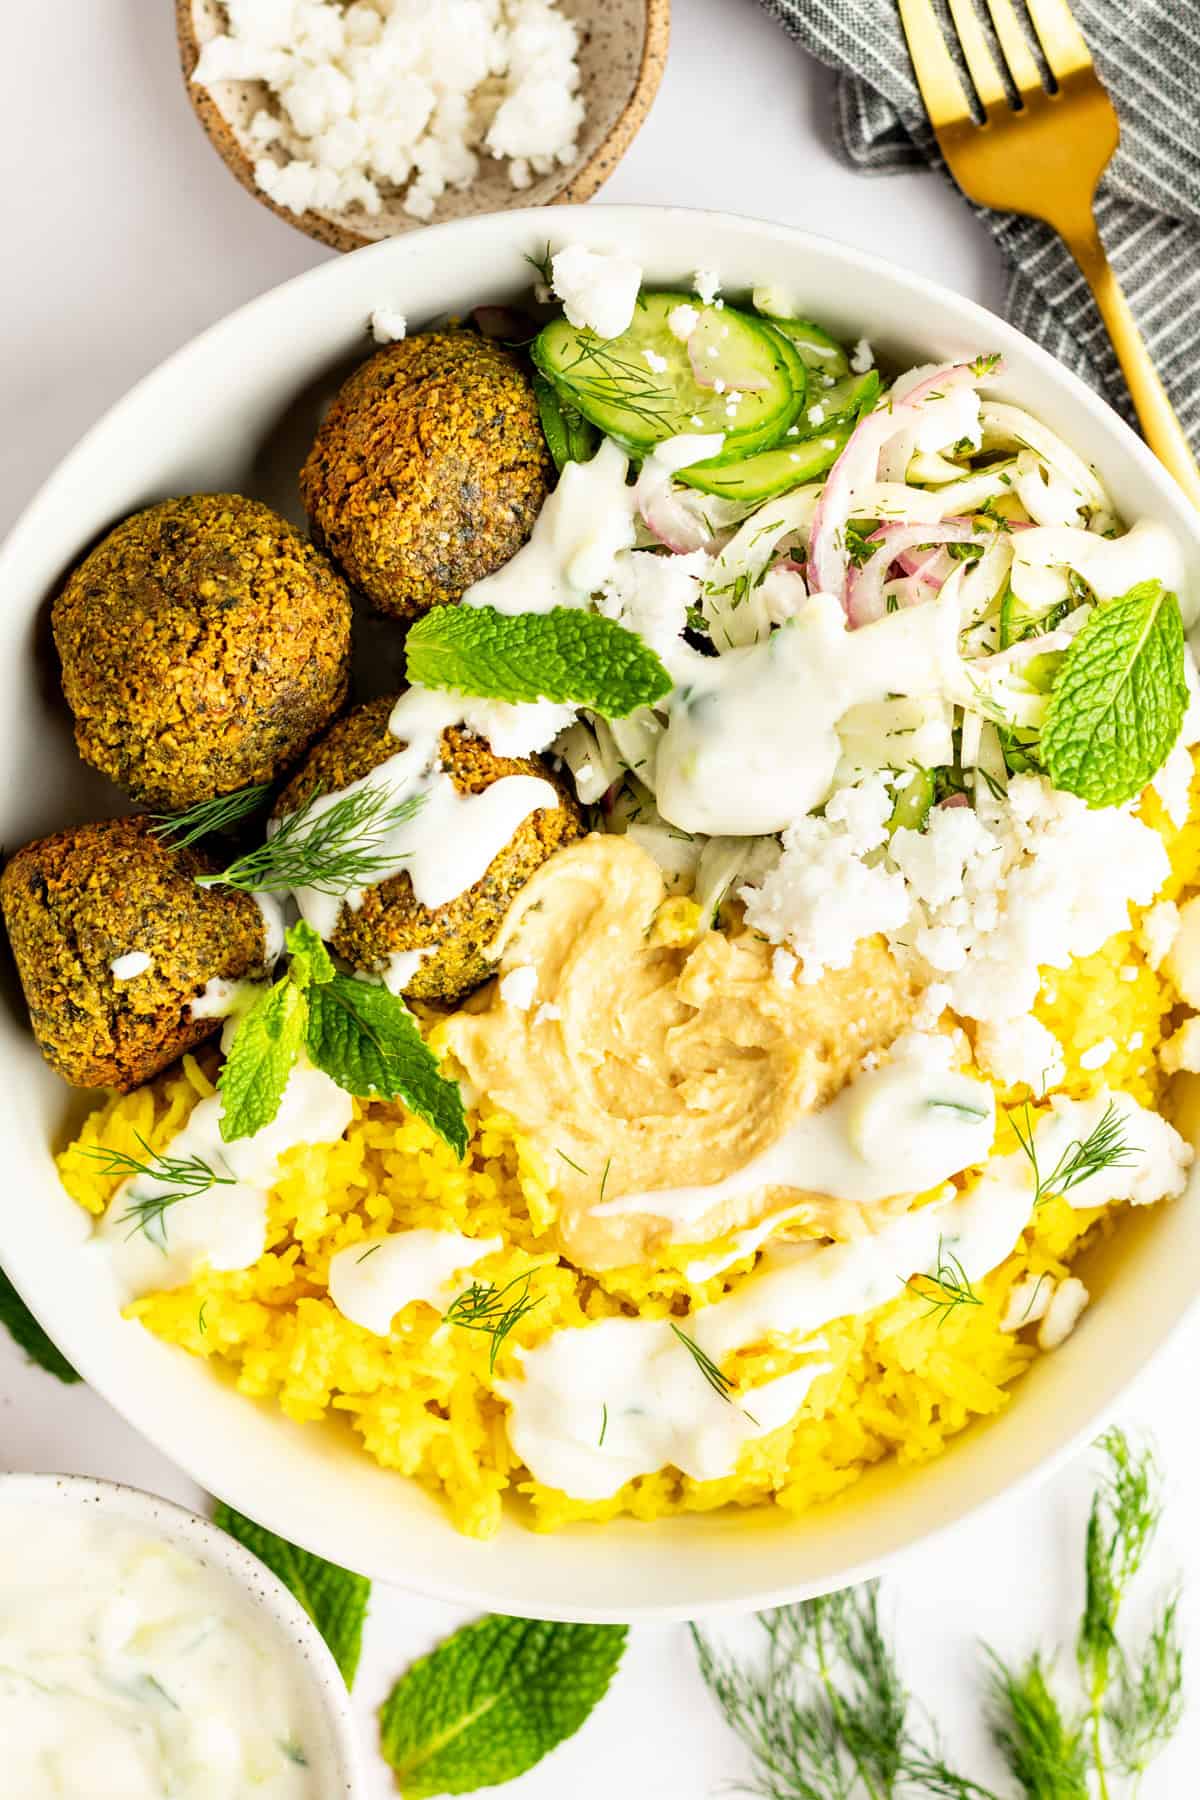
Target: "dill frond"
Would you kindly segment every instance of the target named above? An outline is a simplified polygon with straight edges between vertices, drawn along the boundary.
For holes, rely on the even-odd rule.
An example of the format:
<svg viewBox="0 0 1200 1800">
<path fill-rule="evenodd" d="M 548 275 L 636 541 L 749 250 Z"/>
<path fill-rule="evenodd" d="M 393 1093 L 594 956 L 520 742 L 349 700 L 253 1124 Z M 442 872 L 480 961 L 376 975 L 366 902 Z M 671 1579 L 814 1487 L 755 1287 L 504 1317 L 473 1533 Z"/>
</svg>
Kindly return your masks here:
<svg viewBox="0 0 1200 1800">
<path fill-rule="evenodd" d="M 731 1396 L 735 1385 L 720 1369 L 695 1340 L 674 1321 L 670 1321 L 670 1327 L 674 1335 L 688 1351 L 706 1382 L 721 1399 L 731 1403 Z"/>
<path fill-rule="evenodd" d="M 175 812 L 150 815 L 153 834 L 169 839 L 176 849 L 185 849 L 214 834 L 226 831 L 263 808 L 271 793 L 271 784 L 259 784 L 199 803 L 190 808 Z"/>
<path fill-rule="evenodd" d="M 1021 1668 L 1012 1668 L 991 1652 L 990 1687 L 992 1737 L 1027 1800 L 1089 1800 L 1088 1761 L 1083 1722 L 1065 1715 L 1049 1685 L 1050 1669 L 1036 1651 Z"/>
<path fill-rule="evenodd" d="M 489 1370 L 493 1372 L 501 1346 L 514 1327 L 541 1302 L 542 1297 L 530 1298 L 529 1292 L 532 1270 L 527 1270 L 500 1288 L 489 1282 L 474 1282 L 452 1301 L 443 1316 L 446 1323 L 488 1334 L 491 1339 Z M 505 1297 L 515 1294 L 511 1301 Z"/>
<path fill-rule="evenodd" d="M 960 1260 L 952 1253 L 944 1251 L 942 1239 L 939 1235 L 936 1267 L 933 1273 L 919 1274 L 910 1278 L 906 1285 L 920 1298 L 927 1302 L 925 1317 L 936 1316 L 939 1328 L 960 1306 L 982 1306 L 982 1300 L 975 1291 Z"/>
<path fill-rule="evenodd" d="M 1072 1140 L 1050 1172 L 1043 1174 L 1040 1170 L 1035 1138 L 1035 1125 L 1030 1103 L 1009 1113 L 1008 1118 L 1021 1149 L 1030 1163 L 1034 1177 L 1034 1207 L 1040 1206 L 1046 1198 L 1062 1195 L 1108 1168 L 1130 1166 L 1136 1158 L 1124 1135 L 1124 1123 L 1114 1102 L 1110 1100 L 1102 1117 L 1086 1138 Z"/>
<path fill-rule="evenodd" d="M 386 789 L 366 786 L 348 790 L 328 804 L 317 806 L 323 797 L 316 792 L 298 809 L 281 820 L 276 831 L 267 841 L 241 856 L 221 872 L 196 876 L 197 884 L 203 887 L 223 885 L 242 891 L 286 892 L 306 888 L 336 897 L 385 877 L 395 870 L 395 857 L 383 851 L 388 833 L 412 819 L 424 804 L 425 795 L 418 793 L 395 802 Z"/>
<path fill-rule="evenodd" d="M 1124 1776 L 1136 1781 L 1179 1729 L 1184 1714 L 1183 1655 L 1178 1626 L 1179 1593 L 1175 1592 L 1164 1601 L 1139 1656 L 1131 1661 L 1122 1656 L 1115 1685 L 1103 1712 L 1111 1739 L 1113 1764 Z"/>
<path fill-rule="evenodd" d="M 129 1238 L 141 1231 L 161 1249 L 166 1250 L 166 1212 L 181 1200 L 202 1195 L 215 1186 L 236 1184 L 232 1175 L 220 1175 L 199 1155 L 180 1157 L 154 1151 L 140 1134 L 135 1134 L 144 1154 L 141 1159 L 121 1150 L 93 1146 L 82 1148 L 78 1153 L 103 1164 L 100 1173 L 128 1180 L 143 1178 L 153 1181 L 166 1191 L 148 1196 L 132 1197 L 118 1222 L 130 1222 Z"/>
</svg>

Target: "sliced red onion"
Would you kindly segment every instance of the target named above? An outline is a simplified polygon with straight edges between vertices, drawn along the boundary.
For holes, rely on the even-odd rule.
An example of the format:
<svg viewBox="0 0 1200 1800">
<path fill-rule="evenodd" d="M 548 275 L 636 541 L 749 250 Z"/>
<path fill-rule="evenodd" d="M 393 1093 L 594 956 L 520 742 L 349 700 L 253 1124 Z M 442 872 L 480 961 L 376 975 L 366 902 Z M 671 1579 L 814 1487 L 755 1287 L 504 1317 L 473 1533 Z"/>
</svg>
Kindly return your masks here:
<svg viewBox="0 0 1200 1800">
<path fill-rule="evenodd" d="M 870 541 L 881 546 L 863 567 L 849 570 L 845 592 L 845 604 L 850 625 L 855 628 L 880 618 L 885 610 L 884 590 L 891 568 L 907 552 L 917 546 L 982 541 L 986 534 L 966 520 L 948 520 L 939 523 L 919 522 L 898 522 L 880 526 L 872 535 Z M 930 576 L 922 569 L 909 572 L 928 592 L 933 587 Z M 943 572 L 937 586 L 946 578 Z"/>
<path fill-rule="evenodd" d="M 719 381 L 724 385 L 722 391 L 760 391 L 769 385 L 766 375 L 740 362 L 739 334 L 732 331 L 720 312 L 709 308 L 701 313 L 699 321 L 687 340 L 687 353 L 696 384 L 705 389 L 713 389 Z"/>
<path fill-rule="evenodd" d="M 946 810 L 958 809 L 971 805 L 968 796 L 964 793 L 955 793 L 946 797 L 938 803 L 939 809 Z"/>
<path fill-rule="evenodd" d="M 709 497 L 672 483 L 674 472 L 719 454 L 724 444 L 724 434 L 683 434 L 663 441 L 644 462 L 634 492 L 634 502 L 647 528 L 666 547 L 680 553 L 709 548 L 713 541 L 714 520 Z"/>
</svg>

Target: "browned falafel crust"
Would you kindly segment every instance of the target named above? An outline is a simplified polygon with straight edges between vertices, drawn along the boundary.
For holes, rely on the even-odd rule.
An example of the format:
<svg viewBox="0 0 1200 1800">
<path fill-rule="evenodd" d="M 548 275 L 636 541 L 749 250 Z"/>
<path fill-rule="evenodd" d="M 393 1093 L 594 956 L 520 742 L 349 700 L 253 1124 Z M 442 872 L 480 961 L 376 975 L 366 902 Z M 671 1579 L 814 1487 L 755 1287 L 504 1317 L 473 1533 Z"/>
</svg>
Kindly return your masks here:
<svg viewBox="0 0 1200 1800">
<path fill-rule="evenodd" d="M 124 520 L 81 562 L 53 604 L 53 628 L 80 755 L 146 805 L 174 810 L 278 776 L 294 763 L 345 702 L 350 650 L 351 598 L 345 583 L 322 555 L 269 507 L 239 495 L 192 495 L 162 502 Z"/>
<path fill-rule="evenodd" d="M 192 1018 L 188 1005 L 213 977 L 233 981 L 264 973 L 265 931 L 262 914 L 248 894 L 197 887 L 193 876 L 214 866 L 193 851 L 174 850 L 153 833 L 148 819 L 135 817 L 79 826 L 33 842 L 14 853 L 0 876 L 0 902 L 36 1037 L 47 1060 L 71 1085 L 127 1091 L 150 1079 L 184 1052 L 221 1029 L 221 1018 Z M 111 962 L 135 950 L 151 957 L 151 968 L 125 981 L 114 979 Z"/>
<path fill-rule="evenodd" d="M 534 872 L 558 849 L 585 834 L 578 803 L 545 762 L 535 757 L 518 759 L 498 757 L 483 740 L 455 727 L 441 734 L 441 764 L 462 793 L 480 793 L 502 776 L 526 774 L 546 778 L 560 795 L 557 808 L 539 809 L 525 819 L 476 884 L 438 909 L 425 908 L 415 899 L 408 873 L 401 873 L 367 889 L 359 910 L 343 906 L 331 944 L 356 969 L 376 972 L 392 954 L 430 949 L 404 991 L 409 998 L 452 1002 L 488 978 L 494 967 L 486 954 L 512 901 Z M 332 727 L 277 802 L 277 815 L 294 811 L 314 793 L 335 791 L 362 777 L 404 747 L 386 728 L 394 698 L 383 697 L 354 709 Z"/>
<path fill-rule="evenodd" d="M 335 399 L 300 474 L 301 492 L 315 538 L 382 612 L 408 619 L 436 605 L 457 602 L 467 587 L 507 562 L 527 540 L 547 493 L 552 471 L 530 378 L 515 353 L 464 328 L 419 333 L 379 352 L 352 374 Z"/>
</svg>

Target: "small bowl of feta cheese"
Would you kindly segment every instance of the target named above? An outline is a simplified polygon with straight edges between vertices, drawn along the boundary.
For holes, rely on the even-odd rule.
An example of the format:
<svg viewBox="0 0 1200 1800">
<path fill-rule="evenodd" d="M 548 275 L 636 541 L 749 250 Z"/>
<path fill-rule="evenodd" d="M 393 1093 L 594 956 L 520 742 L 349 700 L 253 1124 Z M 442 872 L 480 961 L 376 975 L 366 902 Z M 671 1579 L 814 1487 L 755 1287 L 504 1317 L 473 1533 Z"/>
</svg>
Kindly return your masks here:
<svg viewBox="0 0 1200 1800">
<path fill-rule="evenodd" d="M 222 0 L 175 0 L 181 59 L 189 96 L 213 146 L 239 182 L 283 219 L 335 249 L 352 250 L 428 223 L 520 206 L 587 200 L 607 180 L 647 116 L 666 64 L 671 0 L 443 0 L 438 6 L 403 0 L 291 0 L 267 8 L 235 7 Z"/>
<path fill-rule="evenodd" d="M 70 1475 L 14 1474 L 0 1477 L 0 1737 L 5 1747 L 5 1791 L 32 1800 L 70 1793 L 148 1800 L 168 1792 L 179 1800 L 250 1793 L 267 1800 L 361 1800 L 366 1793 L 345 1685 L 315 1625 L 267 1568 L 216 1525 L 162 1498 L 112 1482 Z"/>
</svg>

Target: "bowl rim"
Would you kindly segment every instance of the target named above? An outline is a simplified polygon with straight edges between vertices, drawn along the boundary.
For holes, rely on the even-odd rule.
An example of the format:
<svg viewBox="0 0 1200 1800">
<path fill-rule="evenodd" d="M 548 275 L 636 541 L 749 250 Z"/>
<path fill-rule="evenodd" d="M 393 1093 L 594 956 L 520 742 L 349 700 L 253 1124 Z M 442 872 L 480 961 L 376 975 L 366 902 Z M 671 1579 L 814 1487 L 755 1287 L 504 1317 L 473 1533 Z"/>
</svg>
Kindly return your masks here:
<svg viewBox="0 0 1200 1800">
<path fill-rule="evenodd" d="M 710 209 L 629 204 L 576 207 L 552 216 L 543 208 L 516 209 L 447 221 L 421 232 L 378 242 L 356 254 L 355 268 L 390 264 L 400 280 L 408 257 L 426 260 L 439 251 L 452 271 L 454 240 L 491 231 L 517 243 L 528 233 L 578 236 L 591 243 L 619 242 L 623 225 L 672 220 L 702 241 L 705 222 L 752 246 L 775 243 L 834 262 L 845 277 L 882 280 L 919 304 L 924 297 L 951 311 L 960 326 L 982 344 L 995 334 L 1018 344 L 1031 371 L 1070 395 L 1114 451 L 1133 464 L 1169 506 L 1174 519 L 1200 556 L 1200 526 L 1192 518 L 1186 496 L 1141 440 L 1098 394 L 1021 332 L 978 303 L 868 251 L 788 225 Z M 745 1587 L 727 1597 L 705 1598 L 704 1613 L 739 1613 L 864 1580 L 937 1536 L 1046 1480 L 1096 1434 L 1129 1389 L 1163 1353 L 1200 1306 L 1200 1278 L 1170 1316 L 1156 1315 L 1156 1335 L 1097 1385 L 1095 1403 L 1077 1413 L 1077 1423 L 1055 1446 L 1016 1458 L 1012 1472 L 990 1482 L 982 1492 L 933 1513 L 927 1525 L 874 1554 L 845 1563 L 827 1577 Z M 240 330 L 260 312 L 268 312 L 280 294 L 312 291 L 347 280 L 348 259 L 340 258 L 319 265 L 254 298 L 181 345 L 112 404 L 57 465 L 25 507 L 0 550 L 0 582 L 49 514 L 60 486 L 65 487 L 97 438 L 119 426 L 123 410 L 136 408 L 145 389 L 191 356 L 200 344 L 219 349 L 221 334 Z M 696 1603 L 652 1600 L 629 1606 L 539 1604 L 524 1616 L 605 1621 L 686 1619 L 695 1615 Z M 437 1600 L 465 1606 L 496 1605 L 483 1585 L 433 1574 L 418 1559 L 412 1567 L 376 1578 L 397 1582 Z M 171 1449 L 172 1460 L 206 1487 L 212 1485 L 200 1462 Z M 59 1332 L 65 1352 L 88 1380 L 86 1335 L 81 1354 L 69 1335 Z M 293 1539 L 321 1556 L 328 1553 L 298 1531 Z M 107 1384 L 95 1387 L 126 1418 L 121 1399 L 109 1394 Z M 590 1524 L 591 1535 L 607 1528 Z"/>
<path fill-rule="evenodd" d="M 297 1599 L 266 1564 L 213 1521 L 179 1503 L 142 1488 L 109 1478 L 68 1473 L 0 1471 L 0 1514 L 7 1505 L 31 1502 L 40 1508 L 89 1509 L 96 1515 L 116 1517 L 182 1549 L 189 1556 L 235 1583 L 250 1604 L 264 1615 L 281 1651 L 286 1639 L 288 1655 L 302 1663 L 309 1686 L 319 1693 L 336 1759 L 337 1800 L 367 1800 L 366 1776 L 349 1690 L 319 1629 Z M 335 1800 L 332 1791 L 321 1800 Z"/>
<path fill-rule="evenodd" d="M 279 204 L 258 185 L 251 162 L 234 127 L 214 95 L 191 79 L 200 55 L 195 30 L 195 0 L 175 0 L 177 46 L 183 83 L 192 108 L 213 151 L 243 189 L 286 224 L 330 248 L 347 253 L 397 239 L 425 226 L 415 217 L 409 227 L 372 237 L 353 228 L 352 215 L 321 212 L 311 208 L 299 214 Z M 606 132 L 581 163 L 562 167 L 555 178 L 562 184 L 544 201 L 547 206 L 588 201 L 611 176 L 649 116 L 665 71 L 670 39 L 671 0 L 643 0 L 645 22 L 641 54 L 632 89 Z M 482 211 L 464 217 L 490 216 Z M 529 210 L 515 205 L 505 211 Z M 462 223 L 461 219 L 438 223 Z"/>
</svg>

